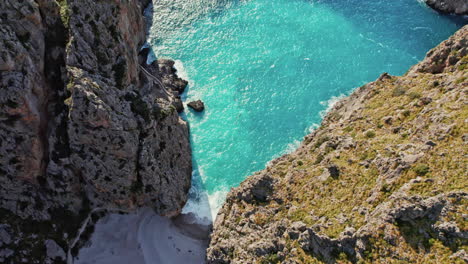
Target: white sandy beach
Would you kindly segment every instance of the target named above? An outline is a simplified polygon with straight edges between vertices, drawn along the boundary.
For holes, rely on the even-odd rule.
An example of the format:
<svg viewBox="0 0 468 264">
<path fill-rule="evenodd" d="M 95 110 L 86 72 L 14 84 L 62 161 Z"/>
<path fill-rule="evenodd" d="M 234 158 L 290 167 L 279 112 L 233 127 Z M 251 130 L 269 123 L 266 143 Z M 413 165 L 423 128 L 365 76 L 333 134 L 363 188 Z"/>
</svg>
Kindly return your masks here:
<svg viewBox="0 0 468 264">
<path fill-rule="evenodd" d="M 117 214 L 110 214 L 100 219 L 96 225 L 95 230 L 89 243 L 81 249 L 79 255 L 74 259 L 74 264 L 176 264 L 180 263 L 187 264 L 197 264 L 204 263 L 205 257 L 205 252 L 208 240 L 209 227 L 197 225 L 192 215 L 182 215 L 174 219 L 170 219 L 156 215 L 151 209 L 143 209 L 134 214 L 123 215 Z"/>
</svg>

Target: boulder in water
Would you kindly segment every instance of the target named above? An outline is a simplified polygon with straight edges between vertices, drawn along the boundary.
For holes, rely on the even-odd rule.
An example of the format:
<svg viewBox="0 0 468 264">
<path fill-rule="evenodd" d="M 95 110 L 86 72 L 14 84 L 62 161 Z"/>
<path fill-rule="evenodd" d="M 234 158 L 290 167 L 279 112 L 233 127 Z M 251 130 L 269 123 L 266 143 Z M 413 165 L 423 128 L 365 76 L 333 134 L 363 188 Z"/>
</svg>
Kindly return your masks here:
<svg viewBox="0 0 468 264">
<path fill-rule="evenodd" d="M 203 102 L 200 100 L 196 100 L 198 101 L 193 101 L 189 103 L 188 102 L 188 106 L 197 112 L 201 112 L 203 111 L 205 107 Z"/>
</svg>

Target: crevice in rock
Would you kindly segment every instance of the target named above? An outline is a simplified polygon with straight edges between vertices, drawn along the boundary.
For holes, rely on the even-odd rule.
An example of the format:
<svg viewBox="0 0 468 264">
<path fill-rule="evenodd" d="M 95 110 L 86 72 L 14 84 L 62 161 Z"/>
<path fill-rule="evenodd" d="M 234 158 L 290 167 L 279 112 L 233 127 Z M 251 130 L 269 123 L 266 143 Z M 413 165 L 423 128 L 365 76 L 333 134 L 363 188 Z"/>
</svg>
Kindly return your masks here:
<svg viewBox="0 0 468 264">
<path fill-rule="evenodd" d="M 43 56 L 44 58 L 44 72 L 46 87 L 44 90 L 46 92 L 44 104 L 41 106 L 43 115 L 41 119 L 42 142 L 44 146 L 44 152 L 41 177 L 47 177 L 47 169 L 50 159 L 57 163 L 60 159 L 70 155 L 67 128 L 67 119 L 68 108 L 64 100 L 69 96 L 65 86 L 67 82 L 66 71 L 66 60 L 65 48 L 69 37 L 67 28 L 63 23 L 60 16 L 61 8 L 58 4 L 55 10 L 47 10 L 48 7 L 39 5 L 39 9 L 45 30 L 44 39 L 45 47 Z M 55 11 L 58 16 L 50 18 Z"/>
<path fill-rule="evenodd" d="M 131 189 L 134 195 L 135 194 L 143 192 L 143 185 L 142 178 L 140 172 L 142 168 L 140 160 L 141 159 L 141 155 L 143 148 L 143 144 L 145 136 L 146 138 L 146 133 L 144 132 L 142 127 L 141 124 L 139 124 L 138 145 L 136 156 L 136 164 L 135 166 L 136 178 L 132 185 Z"/>
</svg>

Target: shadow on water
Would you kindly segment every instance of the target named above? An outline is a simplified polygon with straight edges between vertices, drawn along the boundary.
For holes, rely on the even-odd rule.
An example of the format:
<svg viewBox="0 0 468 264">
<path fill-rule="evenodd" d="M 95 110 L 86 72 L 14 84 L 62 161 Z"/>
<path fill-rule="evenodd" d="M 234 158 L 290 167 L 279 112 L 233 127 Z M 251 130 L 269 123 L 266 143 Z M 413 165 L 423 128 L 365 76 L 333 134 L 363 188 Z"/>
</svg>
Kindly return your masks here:
<svg viewBox="0 0 468 264">
<path fill-rule="evenodd" d="M 446 16 L 448 20 L 450 20 L 458 26 L 461 27 L 468 24 L 468 15 L 462 16 L 453 15 L 439 14 L 445 16 Z"/>
</svg>

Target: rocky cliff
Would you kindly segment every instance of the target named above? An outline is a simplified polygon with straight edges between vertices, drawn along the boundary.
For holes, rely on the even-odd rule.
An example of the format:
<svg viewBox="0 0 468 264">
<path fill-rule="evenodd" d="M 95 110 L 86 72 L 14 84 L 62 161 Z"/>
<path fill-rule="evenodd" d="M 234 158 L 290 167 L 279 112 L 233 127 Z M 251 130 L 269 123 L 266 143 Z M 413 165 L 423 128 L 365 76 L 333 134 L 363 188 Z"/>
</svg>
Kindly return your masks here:
<svg viewBox="0 0 468 264">
<path fill-rule="evenodd" d="M 208 263 L 442 263 L 466 263 L 468 259 L 468 189 L 467 185 L 468 103 L 468 25 L 428 53 L 425 59 L 400 77 L 383 74 L 376 81 L 358 88 L 353 94 L 337 103 L 324 119 L 320 128 L 308 135 L 296 151 L 275 160 L 264 170 L 255 174 L 229 193 L 225 204 L 218 214 L 207 253 Z"/>
<path fill-rule="evenodd" d="M 173 215 L 178 213 L 186 201 L 191 179 L 191 154 L 186 123 L 179 118 L 177 111 L 183 109 L 179 95 L 188 83 L 176 77 L 172 62 L 167 60 L 146 64 L 147 49 L 140 50 L 146 39 L 146 28 L 142 13 L 149 0 L 107 1 L 81 0 L 1 0 L 0 5 L 0 249 L 0 263 L 49 263 L 54 259 L 63 261 L 63 252 L 69 250 L 81 221 L 95 208 L 130 210 L 144 206 L 153 207 L 158 214 Z"/>
<path fill-rule="evenodd" d="M 425 0 L 426 3 L 433 8 L 444 13 L 453 13 L 459 15 L 468 15 L 468 1 L 464 0 Z"/>
</svg>

